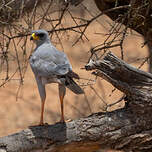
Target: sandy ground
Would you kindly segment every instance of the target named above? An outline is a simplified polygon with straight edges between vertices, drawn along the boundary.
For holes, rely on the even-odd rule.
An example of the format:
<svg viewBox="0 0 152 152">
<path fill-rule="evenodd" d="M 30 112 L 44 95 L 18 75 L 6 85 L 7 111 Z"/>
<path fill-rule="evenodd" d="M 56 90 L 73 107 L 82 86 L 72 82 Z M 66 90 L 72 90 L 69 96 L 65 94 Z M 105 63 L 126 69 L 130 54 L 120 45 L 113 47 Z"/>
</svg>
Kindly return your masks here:
<svg viewBox="0 0 152 152">
<path fill-rule="evenodd" d="M 26 128 L 31 125 L 39 124 L 40 110 L 40 100 L 39 95 L 34 77 L 32 72 L 29 66 L 25 75 L 24 83 L 19 92 L 18 99 L 16 102 L 16 95 L 19 85 L 18 81 L 13 80 L 8 83 L 3 87 L 0 88 L 0 121 L 1 119 L 0 128 L 0 136 L 4 136 L 9 134 L 14 133 Z M 85 117 L 91 114 L 96 112 L 103 111 L 105 107 L 103 100 L 108 104 L 112 103 L 116 101 L 121 97 L 122 93 L 117 90 L 112 93 L 114 87 L 112 86 L 104 80 L 98 78 L 95 83 L 91 81 L 93 83 L 92 87 L 96 90 L 101 98 L 99 98 L 95 92 L 88 86 L 83 87 L 86 95 L 76 95 L 71 92 L 68 89 L 65 98 L 64 103 L 65 119 L 78 119 L 81 117 Z M 70 33 L 69 38 L 62 39 L 63 48 L 61 46 L 54 43 L 54 39 L 52 43 L 55 44 L 58 49 L 63 49 L 67 54 L 72 65 L 74 71 L 78 73 L 82 79 L 78 83 L 81 85 L 86 85 L 89 81 L 83 79 L 90 79 L 95 80 L 95 77 L 91 75 L 91 72 L 87 72 L 81 69 L 86 63 L 88 59 L 89 55 L 88 51 L 91 47 L 101 43 L 104 41 L 105 37 L 100 34 L 95 34 L 101 32 L 105 33 L 108 31 L 108 27 L 106 30 L 104 22 L 106 23 L 108 19 L 102 16 L 102 25 L 97 23 L 93 23 L 87 32 L 87 36 L 89 39 L 89 41 L 85 40 L 76 44 L 75 46 L 72 46 L 73 42 L 77 39 L 77 35 L 74 33 Z M 132 63 L 135 59 L 140 58 L 147 56 L 147 47 L 141 48 L 143 40 L 140 36 L 135 33 L 133 35 L 129 34 L 124 43 L 124 51 L 125 61 L 137 67 L 142 63 L 140 62 Z M 44 118 L 45 122 L 51 124 L 56 122 L 60 120 L 60 104 L 58 94 L 58 88 L 56 84 L 51 84 L 46 87 L 47 93 L 47 97 L 46 101 Z M 123 101 L 108 109 L 109 111 L 125 106 Z M 120 56 L 120 48 L 116 48 L 111 50 L 111 51 L 118 56 Z M 147 72 L 147 63 L 141 68 Z M 71 24 L 67 20 L 66 25 Z M 28 45 L 32 45 L 30 41 Z M 27 52 L 30 53 L 30 51 Z M 18 75 L 15 76 L 18 77 Z"/>
<path fill-rule="evenodd" d="M 0 126 L 0 136 L 2 136 L 18 131 L 27 127 L 27 126 L 36 124 L 39 122 L 40 110 L 40 100 L 38 92 L 36 83 L 32 71 L 28 65 L 28 69 L 25 75 L 24 84 L 21 88 L 19 92 L 19 96 L 16 102 L 16 95 L 19 85 L 15 80 L 8 83 L 3 87 L 0 88 L 1 105 L 0 108 L 0 117 L 1 121 Z M 89 86 L 85 86 L 87 87 L 83 87 L 85 91 L 85 95 L 74 95 L 71 91 L 67 90 L 67 94 L 66 94 L 64 102 L 65 108 L 65 115 L 66 119 L 76 119 L 82 117 L 87 116 L 94 112 L 103 111 L 105 105 L 103 102 Z M 88 57 L 87 53 L 89 46 L 85 46 L 81 44 L 72 48 L 69 44 L 71 42 L 65 42 L 64 45 L 67 54 L 73 66 L 73 70 L 79 74 L 81 78 L 90 79 L 94 80 L 96 78 L 90 74 L 92 72 L 87 72 L 79 68 L 84 67 L 86 60 L 87 62 Z M 52 123 L 59 121 L 60 117 L 60 104 L 58 96 L 58 88 L 56 84 L 47 85 L 47 96 L 45 110 L 45 122 Z M 126 40 L 124 45 L 126 56 L 126 61 L 130 61 L 135 58 L 140 58 L 146 56 L 147 53 L 146 48 L 141 48 L 139 47 L 142 41 L 142 39 L 138 37 L 133 36 L 129 36 Z M 91 80 L 91 82 L 98 93 L 107 103 L 111 103 L 116 101 L 120 97 L 122 93 L 117 90 L 112 94 L 113 87 L 108 83 L 104 80 L 98 78 L 95 84 Z M 123 102 L 122 102 L 108 110 L 112 110 L 123 106 Z M 88 80 L 80 80 L 79 84 L 83 85 L 88 83 Z M 97 42 L 99 38 L 91 40 L 92 43 Z M 113 52 L 118 55 L 120 54 L 115 49 Z M 143 66 L 143 68 L 146 72 L 147 68 L 147 65 Z M 134 64 L 137 68 L 140 63 Z"/>
</svg>

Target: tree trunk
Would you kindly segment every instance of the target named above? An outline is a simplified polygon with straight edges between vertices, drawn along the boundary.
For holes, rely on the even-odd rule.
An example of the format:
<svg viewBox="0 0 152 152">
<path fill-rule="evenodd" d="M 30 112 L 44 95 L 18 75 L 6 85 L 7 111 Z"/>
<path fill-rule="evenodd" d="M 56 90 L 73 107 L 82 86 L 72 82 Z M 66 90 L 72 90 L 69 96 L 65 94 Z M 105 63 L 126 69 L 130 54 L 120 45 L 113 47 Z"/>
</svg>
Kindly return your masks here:
<svg viewBox="0 0 152 152">
<path fill-rule="evenodd" d="M 89 152 L 93 152 L 99 149 L 109 148 L 123 150 L 127 152 L 132 151 L 137 152 L 141 152 L 148 151 L 152 150 L 152 120 L 151 116 L 152 106 L 152 74 L 144 72 L 133 67 L 127 64 L 112 54 L 108 53 L 103 60 L 91 61 L 85 66 L 86 70 L 94 70 L 94 72 L 92 73 L 105 79 L 112 84 L 117 88 L 126 94 L 125 101 L 126 99 L 126 105 L 124 108 L 116 110 L 112 112 L 102 113 L 102 112 L 93 114 L 85 118 L 81 118 L 67 123 L 58 123 L 53 125 L 33 127 L 30 127 L 18 133 L 3 137 L 0 138 L 0 151 L 7 152 L 32 152 L 36 151 L 41 150 L 49 152 L 82 152 L 86 151 Z"/>
</svg>

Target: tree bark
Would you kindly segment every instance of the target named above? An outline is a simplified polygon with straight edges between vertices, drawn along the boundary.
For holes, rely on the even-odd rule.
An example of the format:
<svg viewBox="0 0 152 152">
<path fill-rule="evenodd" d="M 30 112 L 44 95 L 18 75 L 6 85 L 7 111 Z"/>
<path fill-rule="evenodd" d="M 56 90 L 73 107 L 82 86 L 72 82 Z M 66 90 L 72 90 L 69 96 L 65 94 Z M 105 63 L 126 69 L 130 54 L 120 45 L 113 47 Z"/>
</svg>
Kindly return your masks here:
<svg viewBox="0 0 152 152">
<path fill-rule="evenodd" d="M 126 94 L 125 101 L 126 99 L 126 105 L 124 108 L 120 109 L 110 112 L 102 113 L 102 112 L 93 114 L 85 118 L 81 118 L 67 123 L 59 123 L 52 125 L 40 126 L 34 127 L 30 127 L 18 133 L 3 137 L 0 138 L 0 151 L 7 152 L 32 152 L 36 151 L 41 150 L 49 152 L 85 152 L 83 151 L 91 152 L 95 151 L 99 149 L 110 148 L 119 150 L 123 150 L 127 152 L 131 151 L 138 152 L 143 152 L 152 150 L 152 120 L 151 116 L 152 106 L 152 87 L 152 74 L 144 72 L 133 67 L 127 64 L 112 54 L 108 53 L 103 60 L 91 61 L 85 66 L 86 70 L 94 70 L 93 73 L 94 74 L 101 77 L 105 79 L 112 84 L 117 88 Z"/>
</svg>

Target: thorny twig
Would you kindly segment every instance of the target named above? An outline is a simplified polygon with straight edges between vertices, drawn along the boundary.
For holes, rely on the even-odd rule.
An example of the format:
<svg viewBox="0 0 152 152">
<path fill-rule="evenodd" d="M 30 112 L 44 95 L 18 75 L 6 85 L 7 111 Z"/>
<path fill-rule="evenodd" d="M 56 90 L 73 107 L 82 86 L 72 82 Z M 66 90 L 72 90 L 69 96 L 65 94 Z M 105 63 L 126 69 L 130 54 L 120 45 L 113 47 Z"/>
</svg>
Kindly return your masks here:
<svg viewBox="0 0 152 152">
<path fill-rule="evenodd" d="M 85 12 L 89 14 L 92 17 L 90 18 L 75 17 L 72 11 L 68 9 L 69 4 L 67 3 L 55 11 L 49 11 L 56 6 L 53 0 L 43 3 L 39 7 L 39 0 L 35 0 L 33 7 L 30 12 L 24 12 L 24 3 L 23 1 L 20 7 L 17 17 L 19 22 L 9 22 L 12 14 L 7 14 L 8 20 L 3 20 L 0 17 L 0 26 L 3 28 L 0 31 L 0 39 L 2 39 L 0 46 L 1 67 L 0 72 L 3 73 L 4 66 L 6 70 L 5 80 L 3 77 L 1 78 L 2 82 L 0 86 L 4 86 L 8 82 L 14 78 L 12 77 L 18 74 L 19 76 L 20 84 L 24 81 L 24 77 L 28 64 L 28 57 L 31 53 L 30 51 L 28 55 L 27 47 L 29 50 L 28 41 L 28 37 L 31 33 L 31 30 L 37 27 L 41 28 L 47 24 L 49 34 L 51 34 L 51 39 L 55 35 L 57 38 L 64 51 L 64 47 L 62 44 L 61 33 L 67 34 L 69 31 L 74 32 L 79 36 L 75 41 L 73 45 L 77 44 L 79 41 L 83 41 L 83 37 L 89 41 L 89 39 L 87 36 L 87 31 L 92 23 L 96 22 L 101 25 L 98 21 L 99 17 L 104 14 L 117 11 L 118 10 L 125 9 L 128 11 L 123 16 L 119 16 L 114 23 L 108 23 L 111 27 L 108 33 L 105 34 L 106 37 L 104 41 L 90 49 L 91 54 L 89 60 L 94 57 L 97 59 L 101 58 L 105 52 L 110 50 L 116 47 L 120 47 L 121 55 L 122 60 L 125 57 L 123 44 L 125 39 L 127 35 L 129 25 L 131 24 L 129 19 L 132 8 L 130 4 L 128 5 L 119 6 L 117 2 L 115 3 L 115 7 L 105 10 L 98 14 L 94 15 L 87 10 L 89 9 L 84 9 Z M 7 4 L 4 0 L 0 5 L 0 10 L 6 11 L 5 10 L 10 8 L 10 3 L 14 2 L 10 0 Z M 73 24 L 69 26 L 64 25 L 64 21 L 67 14 L 66 11 L 70 16 L 70 20 Z M 18 68 L 14 68 L 11 72 L 11 67 L 10 60 L 9 56 L 14 56 L 15 60 L 14 61 L 18 64 L 13 64 Z M 92 86 L 94 83 L 90 83 L 90 79 L 88 79 L 88 83 L 84 84 L 84 86 Z M 127 17 L 128 21 L 127 26 L 124 28 L 123 24 Z M 148 60 L 147 57 L 141 66 Z M 15 50 L 15 54 L 11 53 Z M 25 25 L 20 24 L 24 22 Z M 18 89 L 20 91 L 20 85 Z M 85 8 L 84 5 L 83 3 L 83 8 Z M 55 18 L 52 17 L 54 14 Z"/>
</svg>

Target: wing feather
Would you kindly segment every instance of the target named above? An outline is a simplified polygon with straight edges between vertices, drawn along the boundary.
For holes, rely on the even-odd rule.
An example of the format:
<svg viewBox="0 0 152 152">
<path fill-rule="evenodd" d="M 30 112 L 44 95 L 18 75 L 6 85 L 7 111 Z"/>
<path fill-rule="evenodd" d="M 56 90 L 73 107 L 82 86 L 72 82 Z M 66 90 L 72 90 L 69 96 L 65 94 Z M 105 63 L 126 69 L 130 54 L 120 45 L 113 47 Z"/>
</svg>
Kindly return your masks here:
<svg viewBox="0 0 152 152">
<path fill-rule="evenodd" d="M 30 58 L 30 64 L 33 71 L 36 75 L 43 76 L 47 77 L 55 75 L 63 75 L 67 74 L 70 70 L 72 70 L 71 64 L 70 64 L 68 59 L 65 53 L 63 52 L 58 51 L 53 45 L 49 44 L 44 44 L 37 48 L 36 49 Z"/>
</svg>

